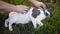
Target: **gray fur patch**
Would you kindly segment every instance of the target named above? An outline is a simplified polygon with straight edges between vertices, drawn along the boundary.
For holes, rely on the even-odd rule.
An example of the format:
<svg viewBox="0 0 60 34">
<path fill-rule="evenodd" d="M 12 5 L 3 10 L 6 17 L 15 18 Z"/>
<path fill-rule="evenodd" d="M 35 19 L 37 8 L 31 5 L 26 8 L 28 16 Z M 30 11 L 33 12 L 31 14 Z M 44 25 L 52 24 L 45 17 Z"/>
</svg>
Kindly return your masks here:
<svg viewBox="0 0 60 34">
<path fill-rule="evenodd" d="M 35 7 L 32 11 L 32 15 L 35 19 L 40 13 L 40 11 L 36 8 Z"/>
</svg>

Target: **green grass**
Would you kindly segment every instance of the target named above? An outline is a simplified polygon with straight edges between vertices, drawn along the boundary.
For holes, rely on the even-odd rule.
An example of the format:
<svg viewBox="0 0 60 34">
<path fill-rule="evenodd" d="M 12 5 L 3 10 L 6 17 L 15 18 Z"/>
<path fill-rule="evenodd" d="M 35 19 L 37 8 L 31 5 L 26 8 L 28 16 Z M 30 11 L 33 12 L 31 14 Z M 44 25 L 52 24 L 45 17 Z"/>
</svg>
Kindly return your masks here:
<svg viewBox="0 0 60 34">
<path fill-rule="evenodd" d="M 14 31 L 11 32 L 8 29 L 5 29 L 3 30 L 4 34 L 13 34 L 17 32 L 18 33 L 17 31 L 16 28 L 19 28 L 20 31 L 19 32 L 21 32 L 22 34 L 27 34 L 27 33 L 30 33 L 30 34 L 60 34 L 60 5 L 57 5 L 54 7 L 54 10 L 52 10 L 52 14 L 53 16 L 50 18 L 49 19 L 48 18 L 44 20 L 43 20 L 44 25 L 42 27 L 39 27 L 38 29 L 34 29 L 32 23 L 30 22 L 31 23 L 25 24 L 24 26 L 23 24 L 14 25 L 13 27 L 14 28 Z M 28 0 L 5 0 L 5 2 L 11 3 L 10 4 L 14 4 L 14 5 L 21 5 L 22 3 L 23 5 L 27 5 L 27 6 L 34 6 L 32 3 L 28 2 Z M 51 5 L 52 8 L 52 4 L 48 4 L 49 7 Z M 23 30 L 23 31 L 22 30 Z M 21 31 L 22 31 L 22 32 Z"/>
</svg>

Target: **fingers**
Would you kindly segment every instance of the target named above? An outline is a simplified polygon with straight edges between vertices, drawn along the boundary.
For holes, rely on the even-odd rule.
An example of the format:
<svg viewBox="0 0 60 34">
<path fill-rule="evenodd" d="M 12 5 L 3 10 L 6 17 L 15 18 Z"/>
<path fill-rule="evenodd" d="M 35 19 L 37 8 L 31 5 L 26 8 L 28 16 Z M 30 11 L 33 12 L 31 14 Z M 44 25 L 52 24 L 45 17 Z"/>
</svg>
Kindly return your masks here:
<svg viewBox="0 0 60 34">
<path fill-rule="evenodd" d="M 24 13 L 27 13 L 30 9 L 32 7 L 27 7 L 26 9 L 25 7 Z"/>
<path fill-rule="evenodd" d="M 33 4 L 38 8 L 43 9 L 46 9 L 46 5 L 42 2 L 37 1 Z"/>
<path fill-rule="evenodd" d="M 28 10 L 30 8 L 28 6 L 22 5 L 21 4 L 22 7 L 21 8 L 25 9 L 23 10 Z"/>
<path fill-rule="evenodd" d="M 44 3 L 43 5 L 43 9 L 46 9 L 46 5 Z"/>
<path fill-rule="evenodd" d="M 27 13 L 29 9 L 29 7 L 27 7 L 26 9 L 25 7 L 24 13 Z"/>
<path fill-rule="evenodd" d="M 28 7 L 28 9 L 27 7 L 25 11 L 28 12 L 28 10 L 32 7 Z"/>
<path fill-rule="evenodd" d="M 39 7 L 43 8 L 41 9 L 46 9 L 46 5 L 44 3 L 40 2 L 40 6 Z"/>
<path fill-rule="evenodd" d="M 47 7 L 43 4 L 44 5 L 40 5 L 41 8 L 45 10 L 46 8 Z"/>
<path fill-rule="evenodd" d="M 16 7 L 16 11 L 20 13 L 24 13 L 28 12 L 29 7 L 24 5 L 17 5 Z"/>
<path fill-rule="evenodd" d="M 20 5 L 20 6 L 25 8 L 29 8 L 29 7 L 24 5 Z"/>
</svg>

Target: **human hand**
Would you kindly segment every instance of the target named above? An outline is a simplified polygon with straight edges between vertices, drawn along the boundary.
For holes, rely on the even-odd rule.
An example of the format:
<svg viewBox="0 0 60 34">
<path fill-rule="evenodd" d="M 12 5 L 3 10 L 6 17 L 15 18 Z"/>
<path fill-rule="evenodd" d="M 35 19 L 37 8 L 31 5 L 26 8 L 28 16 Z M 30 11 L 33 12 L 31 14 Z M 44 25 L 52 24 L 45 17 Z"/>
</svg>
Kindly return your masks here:
<svg viewBox="0 0 60 34">
<path fill-rule="evenodd" d="M 37 1 L 33 4 L 38 8 L 46 9 L 46 5 L 44 3 Z"/>
<path fill-rule="evenodd" d="M 22 13 L 26 13 L 28 11 L 29 7 L 22 5 L 17 5 L 14 7 L 14 11 Z"/>
<path fill-rule="evenodd" d="M 24 5 L 14 5 L 6 3 L 7 2 L 0 1 L 0 9 L 4 9 L 5 11 L 3 12 L 7 11 L 10 12 L 8 11 L 12 12 L 15 11 L 13 12 L 25 13 L 28 9 L 30 7 L 28 7 Z M 0 12 L 1 12 L 1 11 L 0 10 Z"/>
<path fill-rule="evenodd" d="M 45 9 L 46 9 L 46 5 L 42 2 L 40 2 L 36 0 L 28 0 L 33 3 L 36 7 L 42 9 L 40 8 Z"/>
</svg>

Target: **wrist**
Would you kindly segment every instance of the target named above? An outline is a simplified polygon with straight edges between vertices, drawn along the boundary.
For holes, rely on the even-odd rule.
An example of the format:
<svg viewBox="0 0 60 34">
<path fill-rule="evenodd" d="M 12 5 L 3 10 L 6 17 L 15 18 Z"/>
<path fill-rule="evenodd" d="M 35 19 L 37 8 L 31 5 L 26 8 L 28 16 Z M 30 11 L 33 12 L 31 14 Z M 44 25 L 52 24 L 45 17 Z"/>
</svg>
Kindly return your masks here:
<svg viewBox="0 0 60 34">
<path fill-rule="evenodd" d="M 32 3 L 36 1 L 37 0 L 29 0 L 29 2 L 33 2 Z"/>
<path fill-rule="evenodd" d="M 15 11 L 15 5 L 8 5 L 6 8 L 5 6 L 6 10 L 11 11 Z"/>
<path fill-rule="evenodd" d="M 6 7 L 5 7 L 7 11 L 12 12 L 16 11 L 16 6 L 14 5 L 10 5 Z"/>
<path fill-rule="evenodd" d="M 28 0 L 32 3 L 35 4 L 39 1 L 36 0 Z"/>
<path fill-rule="evenodd" d="M 11 5 L 9 9 L 11 10 L 9 11 L 16 11 L 16 6 L 15 5 Z"/>
</svg>

